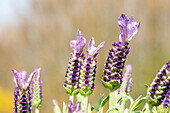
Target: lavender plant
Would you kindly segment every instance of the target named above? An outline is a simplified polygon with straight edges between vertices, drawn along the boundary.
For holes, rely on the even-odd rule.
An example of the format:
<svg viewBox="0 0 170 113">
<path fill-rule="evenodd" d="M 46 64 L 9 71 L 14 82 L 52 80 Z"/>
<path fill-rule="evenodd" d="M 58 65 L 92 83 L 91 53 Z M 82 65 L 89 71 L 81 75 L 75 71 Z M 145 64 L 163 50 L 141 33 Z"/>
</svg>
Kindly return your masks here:
<svg viewBox="0 0 170 113">
<path fill-rule="evenodd" d="M 129 18 L 124 14 L 121 14 L 118 20 L 118 23 L 121 31 L 118 39 L 118 43 L 114 42 L 116 43 L 112 44 L 112 48 L 109 51 L 107 61 L 105 65 L 104 74 L 103 76 L 102 74 L 102 78 L 101 80 L 104 87 L 110 90 L 109 108 L 110 108 L 115 105 L 113 105 L 114 91 L 118 89 L 121 86 L 123 77 L 123 71 L 127 55 L 128 55 L 130 47 L 127 45 L 129 45 L 129 41 L 137 34 L 140 23 L 133 21 L 133 16 Z"/>
<path fill-rule="evenodd" d="M 66 92 L 70 97 L 67 105 L 63 101 L 63 113 L 90 113 L 94 109 L 99 113 L 103 113 L 103 108 L 109 100 L 109 108 L 106 113 L 165 113 L 169 113 L 170 111 L 170 60 L 166 63 L 158 73 L 154 79 L 150 86 L 145 85 L 147 89 L 147 93 L 146 97 L 139 96 L 135 101 L 130 95 L 131 90 L 132 91 L 133 80 L 131 74 L 132 70 L 132 66 L 130 64 L 126 66 L 125 74 L 123 74 L 123 70 L 125 65 L 126 59 L 130 49 L 129 44 L 130 40 L 137 34 L 140 24 L 139 22 L 133 21 L 133 16 L 129 18 L 125 14 L 121 14 L 117 21 L 121 31 L 117 43 L 112 44 L 112 47 L 109 51 L 106 63 L 104 69 L 101 81 L 104 87 L 110 90 L 109 95 L 104 98 L 104 94 L 100 96 L 98 101 L 97 106 L 92 106 L 88 102 L 88 96 L 90 96 L 95 88 L 95 83 L 94 83 L 96 75 L 97 61 L 96 57 L 100 49 L 104 48 L 105 42 L 101 42 L 96 48 L 95 43 L 93 36 L 88 43 L 87 58 L 82 51 L 86 44 L 86 40 L 78 29 L 77 34 L 77 40 L 70 40 L 70 47 L 73 51 L 71 55 L 65 77 L 64 88 Z M 35 109 L 35 113 L 39 113 L 39 108 L 42 103 L 42 81 L 40 77 L 40 68 L 36 68 L 34 72 L 31 73 L 29 77 L 27 77 L 27 72 L 25 71 L 17 72 L 16 70 L 12 70 L 15 76 L 13 80 L 16 85 L 14 92 L 14 109 L 14 113 L 32 113 L 33 106 Z M 54 113 L 61 113 L 61 110 L 57 102 L 57 100 L 53 100 L 54 108 Z M 145 101 L 147 101 L 143 109 L 138 111 L 134 111 Z M 74 96 L 78 97 L 76 105 L 74 105 Z M 127 101 L 131 101 L 129 107 L 126 106 Z"/>
<path fill-rule="evenodd" d="M 95 42 L 93 37 L 92 37 L 89 42 L 88 46 L 87 55 L 87 59 L 84 59 L 83 62 L 82 69 L 80 71 L 80 89 L 79 91 L 81 95 L 85 97 L 84 102 L 84 109 L 85 113 L 86 113 L 88 100 L 88 96 L 91 95 L 95 87 L 94 88 L 95 84 L 94 83 L 96 74 L 97 62 L 96 57 L 100 49 L 104 47 L 105 42 L 101 42 L 99 46 L 97 47 L 95 47 Z"/>
</svg>

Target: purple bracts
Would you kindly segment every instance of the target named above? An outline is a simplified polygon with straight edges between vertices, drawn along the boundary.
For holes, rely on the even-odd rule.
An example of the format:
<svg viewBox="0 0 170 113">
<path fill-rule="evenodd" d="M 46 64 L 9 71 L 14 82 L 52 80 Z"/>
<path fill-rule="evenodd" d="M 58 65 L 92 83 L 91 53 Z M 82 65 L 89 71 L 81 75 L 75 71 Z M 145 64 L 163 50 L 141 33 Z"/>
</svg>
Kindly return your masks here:
<svg viewBox="0 0 170 113">
<path fill-rule="evenodd" d="M 160 71 L 158 73 L 150 86 L 147 93 L 148 103 L 153 106 L 159 106 L 162 102 L 164 105 L 162 106 L 167 107 L 169 101 L 170 87 L 170 61 L 165 65 L 164 65 Z"/>
<path fill-rule="evenodd" d="M 105 65 L 104 74 L 103 76 L 102 74 L 102 82 L 104 86 L 105 87 L 110 90 L 113 91 L 119 88 L 122 83 L 123 75 L 122 77 L 123 72 L 124 64 L 125 66 L 126 57 L 129 52 L 130 47 L 128 47 L 128 42 L 125 42 L 122 46 L 122 42 L 117 42 L 119 43 L 114 43 L 111 50 L 109 50 L 107 61 Z"/>
<path fill-rule="evenodd" d="M 118 19 L 118 24 L 120 28 L 121 32 L 120 31 L 119 41 L 125 43 L 123 42 L 127 42 L 130 41 L 137 33 L 140 25 L 140 21 L 138 24 L 136 21 L 133 21 L 133 16 L 128 18 L 127 15 L 123 14 L 122 13 Z"/>
</svg>

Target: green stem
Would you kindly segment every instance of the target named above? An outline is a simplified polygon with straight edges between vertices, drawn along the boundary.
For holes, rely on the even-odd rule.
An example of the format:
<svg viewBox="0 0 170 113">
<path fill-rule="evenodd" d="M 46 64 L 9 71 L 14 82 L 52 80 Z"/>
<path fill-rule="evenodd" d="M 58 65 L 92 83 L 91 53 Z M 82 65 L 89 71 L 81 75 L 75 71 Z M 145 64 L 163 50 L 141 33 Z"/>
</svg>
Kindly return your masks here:
<svg viewBox="0 0 170 113">
<path fill-rule="evenodd" d="M 152 113 L 153 106 L 152 106 L 147 103 L 146 103 L 144 107 L 144 109 L 146 109 L 144 113 Z"/>
<path fill-rule="evenodd" d="M 114 96 L 114 91 L 110 91 L 109 98 L 109 109 L 113 107 L 114 105 L 114 100 L 113 102 Z M 109 113 L 113 113 L 113 109 L 112 111 Z"/>
<path fill-rule="evenodd" d="M 72 104 L 74 100 L 74 96 L 70 96 L 69 99 L 70 100 L 72 101 Z"/>
<path fill-rule="evenodd" d="M 39 109 L 37 108 L 35 108 L 35 113 L 39 113 Z"/>
<path fill-rule="evenodd" d="M 85 96 L 84 99 L 84 113 L 87 113 L 88 109 L 87 111 L 88 105 L 88 96 Z"/>
</svg>

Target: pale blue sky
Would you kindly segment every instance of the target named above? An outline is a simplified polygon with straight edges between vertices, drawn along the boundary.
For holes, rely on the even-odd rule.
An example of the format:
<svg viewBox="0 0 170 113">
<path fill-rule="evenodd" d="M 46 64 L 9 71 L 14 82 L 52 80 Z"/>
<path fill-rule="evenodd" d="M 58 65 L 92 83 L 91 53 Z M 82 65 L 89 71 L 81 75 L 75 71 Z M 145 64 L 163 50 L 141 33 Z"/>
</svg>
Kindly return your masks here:
<svg viewBox="0 0 170 113">
<path fill-rule="evenodd" d="M 26 16 L 30 13 L 30 8 L 31 10 L 30 6 L 31 0 L 0 0 L 0 28 L 2 28 L 6 25 L 12 24 L 15 25 L 19 24 L 21 19 L 23 19 L 20 17 L 21 15 Z"/>
</svg>

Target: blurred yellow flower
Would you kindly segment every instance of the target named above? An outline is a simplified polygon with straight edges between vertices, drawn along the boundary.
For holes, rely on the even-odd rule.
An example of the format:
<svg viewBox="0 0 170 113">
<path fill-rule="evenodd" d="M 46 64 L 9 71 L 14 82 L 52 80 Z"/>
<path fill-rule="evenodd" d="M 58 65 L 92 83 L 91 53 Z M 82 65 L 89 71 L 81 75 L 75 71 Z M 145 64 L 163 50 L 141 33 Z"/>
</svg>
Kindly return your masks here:
<svg viewBox="0 0 170 113">
<path fill-rule="evenodd" d="M 11 113 L 15 110 L 13 110 L 14 104 L 13 105 L 14 99 L 13 101 L 13 96 L 12 92 L 8 91 L 5 89 L 1 87 L 0 88 L 0 113 Z"/>
</svg>

